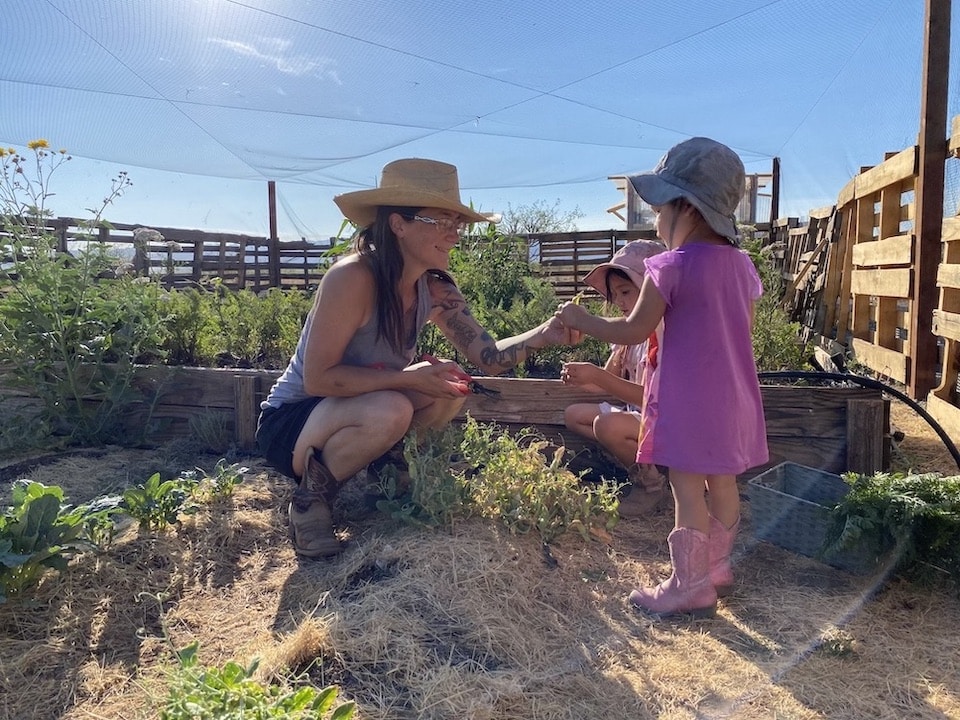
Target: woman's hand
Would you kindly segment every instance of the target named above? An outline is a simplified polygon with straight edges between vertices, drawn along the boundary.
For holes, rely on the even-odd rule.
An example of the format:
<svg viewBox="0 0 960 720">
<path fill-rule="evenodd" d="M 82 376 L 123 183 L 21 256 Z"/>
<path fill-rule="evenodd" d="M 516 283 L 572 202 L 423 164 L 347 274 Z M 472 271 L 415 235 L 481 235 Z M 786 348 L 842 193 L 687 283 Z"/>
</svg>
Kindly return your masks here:
<svg viewBox="0 0 960 720">
<path fill-rule="evenodd" d="M 423 354 L 420 361 L 405 368 L 405 372 L 414 373 L 415 383 L 413 389 L 421 393 L 434 397 L 461 397 L 470 393 L 469 384 L 473 378 L 459 364 L 451 360 L 441 360 L 429 354 Z"/>
<path fill-rule="evenodd" d="M 583 333 L 571 327 L 566 326 L 556 315 L 541 325 L 541 333 L 546 345 L 575 345 L 580 343 L 583 339 Z"/>
</svg>

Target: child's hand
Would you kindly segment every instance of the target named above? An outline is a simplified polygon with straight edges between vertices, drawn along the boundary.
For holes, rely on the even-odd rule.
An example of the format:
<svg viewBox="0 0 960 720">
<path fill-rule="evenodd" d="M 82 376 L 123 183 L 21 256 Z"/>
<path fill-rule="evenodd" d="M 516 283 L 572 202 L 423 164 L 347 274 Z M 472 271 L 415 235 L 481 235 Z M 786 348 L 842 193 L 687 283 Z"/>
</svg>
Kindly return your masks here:
<svg viewBox="0 0 960 720">
<path fill-rule="evenodd" d="M 573 302 L 566 302 L 559 305 L 554 317 L 556 318 L 567 328 L 578 331 L 582 330 L 582 321 L 591 315 L 588 311 L 577 303 Z"/>
<path fill-rule="evenodd" d="M 586 362 L 570 362 L 563 364 L 560 375 L 560 379 L 566 384 L 577 386 L 581 386 L 595 383 L 595 374 L 600 368 L 592 363 Z"/>
</svg>

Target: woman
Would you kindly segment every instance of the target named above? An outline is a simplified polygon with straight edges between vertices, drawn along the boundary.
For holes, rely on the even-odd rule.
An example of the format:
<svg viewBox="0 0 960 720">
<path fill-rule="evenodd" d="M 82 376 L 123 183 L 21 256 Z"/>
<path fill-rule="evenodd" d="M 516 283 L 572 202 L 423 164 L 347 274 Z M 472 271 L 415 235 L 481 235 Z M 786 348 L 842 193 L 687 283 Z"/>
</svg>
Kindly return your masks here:
<svg viewBox="0 0 960 720">
<path fill-rule="evenodd" d="M 456 167 L 428 159 L 401 159 L 385 165 L 378 188 L 342 194 L 333 199 L 346 217 L 358 227 L 352 252 L 337 261 L 323 276 L 291 361 L 262 404 L 257 435 L 259 449 L 276 468 L 299 483 L 289 509 L 290 534 L 297 553 L 307 557 L 333 556 L 342 550 L 334 531 L 330 507 L 342 483 L 395 445 L 412 428 L 439 428 L 453 420 L 465 401 L 471 377 L 454 361 L 413 362 L 418 334 L 428 321 L 434 323 L 458 351 L 486 374 L 498 374 L 516 366 L 537 348 L 571 340 L 571 334 L 554 318 L 522 334 L 496 342 L 476 321 L 448 271 L 450 253 L 468 223 L 492 221 L 461 203 Z"/>
</svg>

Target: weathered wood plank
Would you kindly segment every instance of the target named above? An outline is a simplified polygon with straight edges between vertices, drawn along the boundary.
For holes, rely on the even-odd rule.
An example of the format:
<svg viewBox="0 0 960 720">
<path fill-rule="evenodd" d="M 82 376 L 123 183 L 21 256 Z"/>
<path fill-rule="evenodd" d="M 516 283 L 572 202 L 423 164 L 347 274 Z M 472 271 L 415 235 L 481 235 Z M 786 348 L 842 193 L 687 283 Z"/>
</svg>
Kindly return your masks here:
<svg viewBox="0 0 960 720">
<path fill-rule="evenodd" d="M 926 409 L 929 415 L 934 418 L 948 436 L 955 442 L 960 442 L 960 409 L 946 400 L 936 396 L 931 392 L 927 397 L 927 404 Z"/>
<path fill-rule="evenodd" d="M 869 242 L 856 243 L 852 250 L 852 258 L 854 266 L 862 266 L 910 265 L 912 261 L 914 241 L 914 234 L 906 234 Z"/>
<path fill-rule="evenodd" d="M 916 175 L 918 171 L 918 150 L 917 146 L 912 146 L 897 153 L 882 163 L 856 176 L 855 198 L 863 198 L 884 188 Z"/>
<path fill-rule="evenodd" d="M 909 268 L 902 269 L 888 269 L 856 270 L 851 273 L 851 281 L 850 290 L 852 294 L 863 295 L 871 295 L 900 298 L 907 298 L 911 297 L 913 270 Z"/>
<path fill-rule="evenodd" d="M 948 312 L 941 310 L 933 310 L 933 324 L 932 328 L 934 334 L 940 336 L 954 340 L 960 340 L 960 314 Z"/>
<path fill-rule="evenodd" d="M 872 448 L 885 442 L 884 427 L 887 418 L 881 391 L 862 388 L 812 387 L 760 385 L 771 457 L 769 466 L 787 460 L 833 472 L 845 471 L 852 451 L 854 458 L 864 457 L 863 466 L 876 461 L 876 450 L 850 449 L 851 437 Z M 146 366 L 139 368 L 135 386 L 161 394 L 150 421 L 150 440 L 158 442 L 189 434 L 191 418 L 218 412 L 238 442 L 251 449 L 260 402 L 281 371 Z M 512 432 L 524 427 L 534 427 L 556 445 L 563 444 L 575 451 L 588 446 L 589 442 L 564 428 L 563 410 L 574 402 L 596 402 L 614 399 L 566 385 L 555 379 L 480 377 L 482 385 L 501 394 L 493 397 L 478 394 L 469 396 L 457 420 L 464 421 L 468 413 L 481 422 L 494 422 Z M 132 408 L 130 422 L 142 422 L 147 408 Z M 850 403 L 863 400 L 857 409 L 851 430 Z"/>
<path fill-rule="evenodd" d="M 906 382 L 907 366 L 907 357 L 899 352 L 872 344 L 854 337 L 850 346 L 856 359 L 880 374 L 902 383 Z"/>
<path fill-rule="evenodd" d="M 886 444 L 884 440 L 889 424 L 888 406 L 883 400 L 879 399 L 850 399 L 847 404 L 846 441 L 846 470 L 863 474 L 871 474 L 884 466 Z"/>
</svg>

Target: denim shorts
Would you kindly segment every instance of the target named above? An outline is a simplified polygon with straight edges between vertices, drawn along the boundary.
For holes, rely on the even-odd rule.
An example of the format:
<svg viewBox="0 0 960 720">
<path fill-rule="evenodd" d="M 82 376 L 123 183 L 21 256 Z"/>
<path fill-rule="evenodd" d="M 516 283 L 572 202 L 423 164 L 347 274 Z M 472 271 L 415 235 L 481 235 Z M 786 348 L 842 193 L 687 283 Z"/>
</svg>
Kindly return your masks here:
<svg viewBox="0 0 960 720">
<path fill-rule="evenodd" d="M 256 437 L 258 449 L 263 457 L 282 474 L 292 479 L 299 481 L 292 464 L 294 447 L 311 412 L 323 398 L 319 397 L 310 397 L 297 402 L 285 404 L 278 408 L 270 407 L 263 409 L 259 417 Z"/>
</svg>

